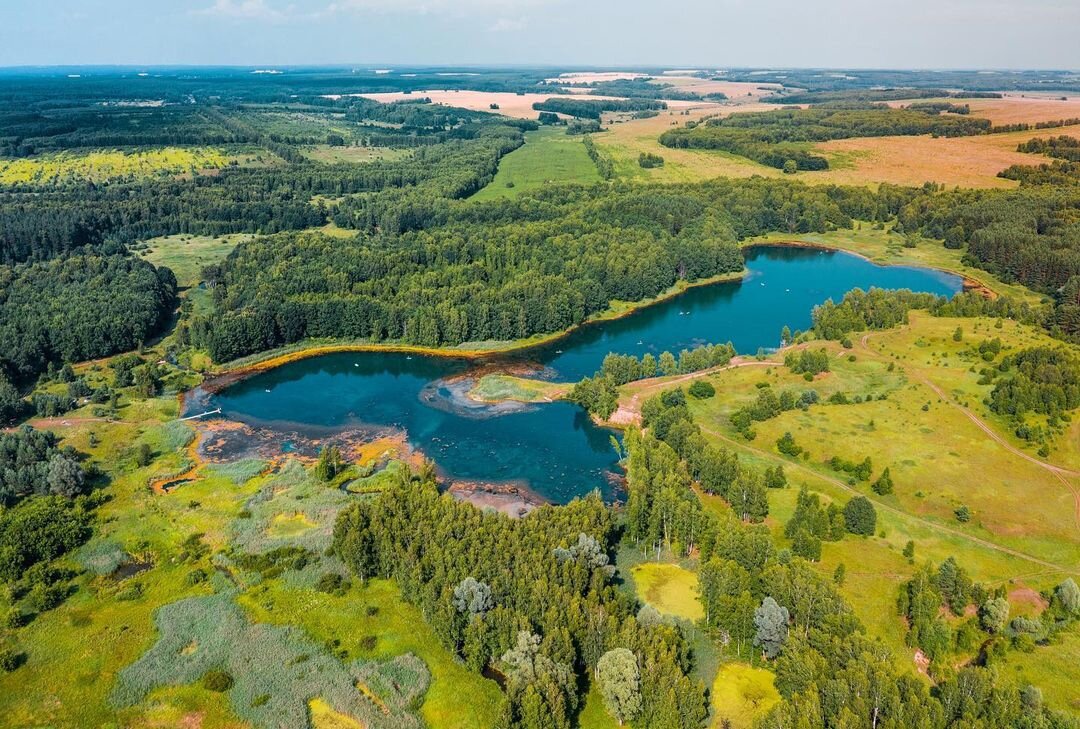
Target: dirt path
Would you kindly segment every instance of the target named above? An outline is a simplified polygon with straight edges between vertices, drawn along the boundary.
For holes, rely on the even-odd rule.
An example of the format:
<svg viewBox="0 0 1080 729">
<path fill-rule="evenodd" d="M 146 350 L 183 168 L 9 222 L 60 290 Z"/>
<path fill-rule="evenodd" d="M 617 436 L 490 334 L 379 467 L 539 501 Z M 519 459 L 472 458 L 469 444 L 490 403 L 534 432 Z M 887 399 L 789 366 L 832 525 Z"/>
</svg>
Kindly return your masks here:
<svg viewBox="0 0 1080 729">
<path fill-rule="evenodd" d="M 875 508 L 895 515 L 915 521 L 932 530 L 945 532 L 992 550 L 1025 560 L 1047 568 L 1055 573 L 1080 574 L 1080 570 L 1074 567 L 1070 568 L 1050 562 L 1018 550 L 1003 546 L 940 523 L 932 522 L 921 517 L 883 503 L 868 496 L 874 504 Z M 744 443 L 740 443 L 723 434 L 701 425 L 702 431 L 736 447 L 751 451 L 760 456 L 820 479 L 854 495 L 867 496 L 857 489 L 838 479 L 820 473 L 796 461 L 792 461 L 775 454 Z"/>
<path fill-rule="evenodd" d="M 56 417 L 54 418 L 40 418 L 28 420 L 26 423 L 36 429 L 48 429 L 60 427 L 67 427 L 93 423 L 98 423 L 109 422 L 107 418 L 89 417 Z"/>
<path fill-rule="evenodd" d="M 683 382 L 725 370 L 749 366 L 779 366 L 778 362 L 735 358 L 728 364 L 670 379 L 656 378 L 640 381 L 630 399 L 619 407 L 611 421 L 624 425 L 640 422 L 640 405 L 643 396 Z M 1037 564 L 1055 573 L 1080 574 L 1080 570 L 1063 566 L 967 533 L 961 530 L 925 519 L 869 497 L 876 508 L 903 518 L 910 519 L 933 531 L 945 532 L 988 549 Z M 861 492 L 840 480 L 821 473 L 798 462 L 735 440 L 699 423 L 702 431 L 739 449 L 744 449 L 775 462 L 795 469 L 829 483 L 848 493 L 865 496 Z M 935 385 L 923 377 L 917 377 L 947 402 L 961 409 L 982 429 L 1011 452 L 1027 459 L 1055 474 L 1076 496 L 1076 517 L 1080 521 L 1080 493 L 1061 475 L 1076 473 L 1038 460 L 1014 448 L 995 433 L 973 413 L 964 408 L 947 396 Z M 876 357 L 881 356 L 868 347 L 869 333 L 859 341 L 865 352 Z M 616 420 L 622 414 L 624 421 Z"/>
<path fill-rule="evenodd" d="M 1080 477 L 1080 472 L 1049 463 L 1024 452 L 1010 443 L 975 413 L 955 400 L 940 387 L 919 371 L 917 367 L 911 365 L 909 369 L 917 381 L 926 386 L 945 402 L 958 409 L 981 430 L 993 440 L 1012 454 L 1033 464 L 1050 473 L 1072 493 L 1074 502 L 1074 522 L 1080 528 L 1080 490 L 1065 477 Z M 873 333 L 866 333 L 860 338 L 859 343 L 863 353 L 875 358 L 880 358 L 880 354 L 869 347 L 869 341 Z"/>
</svg>

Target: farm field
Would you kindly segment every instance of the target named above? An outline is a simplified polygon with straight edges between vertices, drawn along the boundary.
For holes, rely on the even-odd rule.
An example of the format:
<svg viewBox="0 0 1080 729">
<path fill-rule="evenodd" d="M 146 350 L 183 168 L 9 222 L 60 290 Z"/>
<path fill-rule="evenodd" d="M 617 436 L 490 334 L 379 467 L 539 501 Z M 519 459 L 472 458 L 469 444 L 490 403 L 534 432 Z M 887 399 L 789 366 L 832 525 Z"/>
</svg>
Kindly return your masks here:
<svg viewBox="0 0 1080 729">
<path fill-rule="evenodd" d="M 964 99 L 958 102 L 970 106 L 971 115 L 989 119 L 994 125 L 1004 125 L 1020 123 L 1034 124 L 1038 122 L 1055 121 L 1080 117 L 1080 96 L 1075 93 L 1052 94 L 1035 92 L 1025 94 L 1009 92 L 997 99 Z M 912 100 L 888 102 L 890 106 L 907 106 Z"/>
<path fill-rule="evenodd" d="M 797 173 L 793 178 L 809 184 L 877 185 L 882 183 L 917 186 L 929 181 L 951 186 L 1014 189 L 1018 183 L 996 176 L 999 172 L 1013 165 L 1028 165 L 1047 160 L 1041 156 L 1017 152 L 1017 145 L 1036 137 L 1080 136 L 1079 126 L 965 137 L 897 136 L 842 139 L 807 146 L 829 160 L 829 170 Z M 647 119 L 611 121 L 608 133 L 594 135 L 597 146 L 612 158 L 618 177 L 659 182 L 696 182 L 721 177 L 739 178 L 752 176 L 783 177 L 781 170 L 720 150 L 666 148 L 657 139 L 674 124 L 682 125 L 709 116 L 776 110 L 777 104 L 749 103 L 740 106 L 726 105 L 718 108 L 690 110 L 689 116 L 671 112 Z M 1065 107 L 1065 102 L 1042 101 L 1038 104 L 1009 106 L 1011 120 L 994 123 L 1033 123 L 1043 120 L 1064 118 L 1044 110 L 1045 104 L 1062 103 L 1059 113 L 1072 117 L 1080 114 Z M 641 153 L 657 154 L 665 159 L 662 167 L 642 170 L 637 161 Z"/>
<path fill-rule="evenodd" d="M 408 93 L 396 92 L 361 94 L 361 96 L 385 103 L 427 97 L 432 103 L 478 111 L 491 112 L 517 118 L 536 119 L 538 112 L 531 107 L 535 103 L 542 102 L 558 94 L 493 92 L 462 90 L 422 90 Z M 676 111 L 704 106 L 715 107 L 715 104 L 697 101 L 667 100 L 668 107 Z M 589 97 L 599 100 L 609 100 L 621 98 L 616 96 L 596 95 Z M 492 109 L 491 104 L 498 104 L 498 109 Z"/>
<path fill-rule="evenodd" d="M 885 137 L 836 140 L 815 145 L 812 149 L 823 154 L 830 162 L 830 170 L 796 175 L 799 179 L 837 184 L 887 183 L 905 185 L 919 185 L 927 181 L 970 188 L 1016 188 L 1017 182 L 997 177 L 997 173 L 1013 165 L 1036 164 L 1040 156 L 1016 151 L 1017 145 L 1036 137 L 1067 136 L 1080 137 L 1080 126 L 1059 129 L 1037 130 L 955 138 L 933 138 L 929 136 Z"/>
<path fill-rule="evenodd" d="M 480 201 L 516 197 L 522 193 L 557 184 L 578 183 L 588 184 L 601 181 L 596 166 L 589 157 L 580 135 L 566 135 L 564 127 L 543 127 L 527 134 L 525 144 L 505 157 L 501 162 L 497 173 L 492 181 L 471 199 Z"/>
</svg>

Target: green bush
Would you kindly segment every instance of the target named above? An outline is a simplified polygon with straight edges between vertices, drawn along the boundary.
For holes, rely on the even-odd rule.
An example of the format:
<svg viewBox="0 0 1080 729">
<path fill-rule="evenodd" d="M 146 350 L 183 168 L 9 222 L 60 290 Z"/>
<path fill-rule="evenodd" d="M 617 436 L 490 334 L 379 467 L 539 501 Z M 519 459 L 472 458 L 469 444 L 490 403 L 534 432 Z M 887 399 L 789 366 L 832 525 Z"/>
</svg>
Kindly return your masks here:
<svg viewBox="0 0 1080 729">
<path fill-rule="evenodd" d="M 844 508 L 844 515 L 845 525 L 848 531 L 854 534 L 869 536 L 874 534 L 876 523 L 876 512 L 871 502 L 866 497 L 857 496 L 850 499 Z"/>
<path fill-rule="evenodd" d="M 12 672 L 18 669 L 26 660 L 26 654 L 11 649 L 0 650 L 0 670 L 7 672 Z"/>
<path fill-rule="evenodd" d="M 715 396 L 715 387 L 710 383 L 704 380 L 696 380 L 688 387 L 688 394 L 697 399 L 707 399 Z"/>
<path fill-rule="evenodd" d="M 231 689 L 234 684 L 234 679 L 227 671 L 214 669 L 206 672 L 202 679 L 202 684 L 205 689 L 212 691 L 222 693 Z"/>
</svg>

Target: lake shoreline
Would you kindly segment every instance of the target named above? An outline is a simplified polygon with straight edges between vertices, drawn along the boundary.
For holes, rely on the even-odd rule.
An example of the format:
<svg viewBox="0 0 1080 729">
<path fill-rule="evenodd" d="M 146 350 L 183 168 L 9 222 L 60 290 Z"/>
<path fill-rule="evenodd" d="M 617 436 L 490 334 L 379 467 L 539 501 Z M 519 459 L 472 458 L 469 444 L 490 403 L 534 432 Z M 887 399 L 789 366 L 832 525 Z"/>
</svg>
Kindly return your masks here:
<svg viewBox="0 0 1080 729">
<path fill-rule="evenodd" d="M 584 327 L 624 318 L 643 309 L 675 298 L 692 289 L 723 283 L 741 281 L 748 272 L 744 267 L 740 272 L 727 273 L 675 286 L 657 296 L 637 302 L 616 302 L 627 304 L 625 309 L 607 310 L 567 329 L 523 340 L 495 343 L 490 347 L 471 348 L 435 347 L 389 342 L 329 342 L 325 344 L 312 344 L 293 351 L 273 354 L 274 350 L 250 356 L 256 360 L 247 364 L 243 358 L 224 365 L 205 376 L 202 387 L 209 392 L 215 393 L 250 376 L 298 361 L 330 354 L 367 352 L 408 354 L 475 361 L 523 352 L 559 341 Z"/>
<path fill-rule="evenodd" d="M 431 347 L 390 342 L 331 342 L 303 345 L 292 351 L 271 350 L 222 365 L 206 376 L 202 385 L 208 392 L 218 392 L 243 379 L 294 362 L 330 354 L 347 353 L 394 353 L 475 361 L 523 352 L 556 342 L 585 327 L 623 318 L 654 305 L 676 298 L 692 289 L 723 283 L 741 281 L 749 271 L 744 267 L 740 272 L 723 274 L 676 286 L 654 297 L 636 302 L 612 302 L 618 304 L 625 304 L 625 308 L 609 309 L 567 329 L 523 340 L 494 343 L 490 346 L 466 347 Z M 798 240 L 761 242 L 751 240 L 740 244 L 740 249 L 746 251 L 761 248 L 796 248 L 845 253 L 882 267 L 902 266 L 937 271 L 960 277 L 964 291 L 974 291 L 988 298 L 996 298 L 997 294 L 991 287 L 965 273 L 947 268 L 905 262 L 889 263 L 878 262 L 863 253 L 838 246 Z"/>
</svg>

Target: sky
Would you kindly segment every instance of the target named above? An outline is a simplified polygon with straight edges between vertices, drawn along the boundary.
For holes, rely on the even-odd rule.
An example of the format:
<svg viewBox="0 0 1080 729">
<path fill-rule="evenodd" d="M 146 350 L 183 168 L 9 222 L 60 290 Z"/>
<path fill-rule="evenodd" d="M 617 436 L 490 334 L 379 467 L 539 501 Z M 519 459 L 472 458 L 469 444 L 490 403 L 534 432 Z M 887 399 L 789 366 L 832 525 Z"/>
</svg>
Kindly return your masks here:
<svg viewBox="0 0 1080 729">
<path fill-rule="evenodd" d="M 1080 69 L 1080 0 L 635 0 L 0 0 L 0 66 L 106 64 L 133 65 L 290 65 L 317 64 L 645 66 L 895 68 L 1033 68 Z"/>
</svg>

